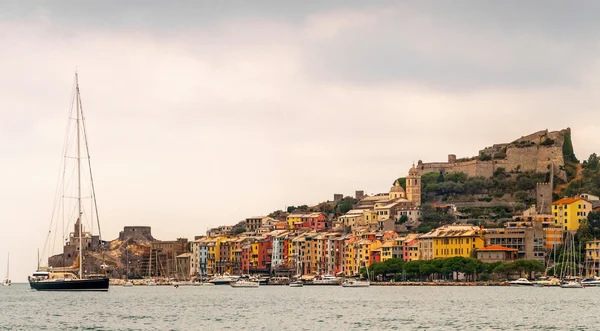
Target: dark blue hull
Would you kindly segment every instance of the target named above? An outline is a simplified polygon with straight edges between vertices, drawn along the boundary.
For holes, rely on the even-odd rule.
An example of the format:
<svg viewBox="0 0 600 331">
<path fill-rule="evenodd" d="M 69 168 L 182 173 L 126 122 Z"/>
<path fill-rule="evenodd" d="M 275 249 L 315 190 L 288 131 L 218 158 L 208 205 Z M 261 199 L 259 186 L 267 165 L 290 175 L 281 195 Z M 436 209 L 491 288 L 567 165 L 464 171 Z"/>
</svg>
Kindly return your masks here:
<svg viewBox="0 0 600 331">
<path fill-rule="evenodd" d="M 108 277 L 103 279 L 90 279 L 76 280 L 54 281 L 29 281 L 31 288 L 40 291 L 108 291 L 109 285 L 109 281 Z"/>
</svg>

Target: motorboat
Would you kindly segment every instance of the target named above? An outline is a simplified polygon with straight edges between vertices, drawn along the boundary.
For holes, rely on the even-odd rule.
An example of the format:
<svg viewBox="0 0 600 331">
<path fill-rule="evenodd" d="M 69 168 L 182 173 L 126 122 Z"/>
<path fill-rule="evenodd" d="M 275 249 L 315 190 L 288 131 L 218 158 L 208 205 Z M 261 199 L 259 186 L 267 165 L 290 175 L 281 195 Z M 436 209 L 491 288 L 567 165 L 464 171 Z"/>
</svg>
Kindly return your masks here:
<svg viewBox="0 0 600 331">
<path fill-rule="evenodd" d="M 561 288 L 582 288 L 584 287 L 581 282 L 579 282 L 576 280 L 564 280 L 560 285 Z"/>
<path fill-rule="evenodd" d="M 341 285 L 342 287 L 346 287 L 350 288 L 355 287 L 369 287 L 370 285 L 370 281 L 368 280 L 361 280 L 355 279 L 357 280 L 345 280 Z"/>
<path fill-rule="evenodd" d="M 287 277 L 273 277 L 269 278 L 267 285 L 290 285 L 290 279 Z"/>
<path fill-rule="evenodd" d="M 509 285 L 512 286 L 533 286 L 534 283 L 525 278 L 520 278 L 516 280 L 508 282 Z"/>
<path fill-rule="evenodd" d="M 149 281 L 148 279 L 147 286 L 155 286 L 157 285 L 155 281 L 151 279 Z"/>
<path fill-rule="evenodd" d="M 581 283 L 583 286 L 588 287 L 600 286 L 600 278 L 598 277 L 593 277 L 591 278 L 587 278 L 582 280 Z"/>
<path fill-rule="evenodd" d="M 305 285 L 333 285 L 337 286 L 341 283 L 340 282 L 337 278 L 331 275 L 324 275 L 320 276 L 316 276 L 312 281 L 305 283 Z"/>
<path fill-rule="evenodd" d="M 134 286 L 132 282 L 130 281 L 126 281 L 123 285 L 123 287 L 132 287 Z"/>
<path fill-rule="evenodd" d="M 210 279 L 208 282 L 213 284 L 216 285 L 228 285 L 232 282 L 238 281 L 239 277 L 237 276 L 233 276 L 227 273 L 226 273 L 222 275 L 217 275 Z"/>
<path fill-rule="evenodd" d="M 244 279 L 240 279 L 236 281 L 232 281 L 230 284 L 231 287 L 238 288 L 258 288 L 260 285 L 261 284 L 257 281 L 248 280 Z"/>
<path fill-rule="evenodd" d="M 298 280 L 299 281 L 296 281 L 289 283 L 289 287 L 303 287 L 304 283 L 303 282 Z"/>
</svg>

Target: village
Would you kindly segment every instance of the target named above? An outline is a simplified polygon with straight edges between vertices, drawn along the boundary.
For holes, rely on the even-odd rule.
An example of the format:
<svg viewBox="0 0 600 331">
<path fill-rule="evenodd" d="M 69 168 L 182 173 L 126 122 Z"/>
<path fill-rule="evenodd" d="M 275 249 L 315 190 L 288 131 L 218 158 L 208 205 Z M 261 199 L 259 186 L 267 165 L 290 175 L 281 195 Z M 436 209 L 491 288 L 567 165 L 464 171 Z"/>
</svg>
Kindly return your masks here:
<svg viewBox="0 0 600 331">
<path fill-rule="evenodd" d="M 446 163 L 414 163 L 405 176 L 395 180 L 388 192 L 369 194 L 357 189 L 353 195 L 333 194 L 333 199 L 314 206 L 293 206 L 262 216 L 250 216 L 235 224 L 227 224 L 210 229 L 203 235 L 166 241 L 154 239 L 149 226 L 125 226 L 117 239 L 105 242 L 83 230 L 84 265 L 88 274 L 103 272 L 96 265 L 106 265 L 111 279 L 155 279 L 159 282 L 202 280 L 221 275 L 253 275 L 267 277 L 297 278 L 309 282 L 318 277 L 365 277 L 363 269 L 384 262 L 438 261 L 453 258 L 474 259 L 487 265 L 523 261 L 534 261 L 538 265 L 530 270 L 544 275 L 563 258 L 565 239 L 587 225 L 587 217 L 595 211 L 600 211 L 600 197 L 587 193 L 558 196 L 556 192 L 557 181 L 565 182 L 568 159 L 563 147 L 570 144 L 570 129 L 552 132 L 540 131 L 507 144 L 501 144 L 485 149 L 475 158 L 460 160 L 450 154 Z M 487 178 L 496 181 L 489 185 L 503 186 L 502 178 L 515 178 L 511 185 L 530 190 L 508 194 L 491 186 L 466 199 L 461 195 L 431 199 L 431 193 L 440 188 L 473 185 L 462 181 L 473 178 L 482 182 Z M 388 271 L 373 275 L 375 280 L 429 280 L 438 279 L 463 280 L 470 277 L 469 272 L 457 272 L 443 276 L 430 267 L 412 266 L 418 270 L 408 274 L 398 266 L 391 278 Z M 49 266 L 55 268 L 78 268 L 78 234 L 80 224 L 76 223 L 62 253 L 49 258 Z M 600 241 L 591 238 L 579 250 L 585 257 L 573 262 L 585 268 L 585 276 L 596 276 L 600 268 Z M 479 208 L 496 210 L 504 203 L 502 218 L 490 213 L 497 220 L 464 212 Z M 521 183 L 533 180 L 523 174 L 539 172 L 546 182 Z M 488 271 L 476 279 L 485 279 L 502 268 Z M 505 277 L 520 277 L 523 273 L 505 272 Z"/>
</svg>

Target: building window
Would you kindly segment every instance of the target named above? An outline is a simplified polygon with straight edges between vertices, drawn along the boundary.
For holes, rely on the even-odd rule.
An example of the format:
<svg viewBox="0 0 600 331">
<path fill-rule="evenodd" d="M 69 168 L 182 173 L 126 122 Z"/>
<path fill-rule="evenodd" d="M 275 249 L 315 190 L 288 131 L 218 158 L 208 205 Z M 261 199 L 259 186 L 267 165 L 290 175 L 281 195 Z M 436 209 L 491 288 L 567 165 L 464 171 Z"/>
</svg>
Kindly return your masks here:
<svg viewBox="0 0 600 331">
<path fill-rule="evenodd" d="M 564 215 L 565 216 L 567 216 L 567 212 L 565 210 Z"/>
</svg>

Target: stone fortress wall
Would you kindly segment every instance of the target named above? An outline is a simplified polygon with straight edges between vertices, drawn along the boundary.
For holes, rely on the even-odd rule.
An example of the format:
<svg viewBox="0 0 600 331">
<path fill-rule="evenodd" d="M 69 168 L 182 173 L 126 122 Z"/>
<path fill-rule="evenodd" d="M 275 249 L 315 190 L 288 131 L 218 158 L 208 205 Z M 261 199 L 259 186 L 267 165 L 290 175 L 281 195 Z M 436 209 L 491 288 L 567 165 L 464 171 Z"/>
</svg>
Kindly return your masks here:
<svg viewBox="0 0 600 331">
<path fill-rule="evenodd" d="M 548 172 L 553 165 L 557 177 L 566 180 L 566 172 L 561 168 L 565 165 L 563 154 L 563 146 L 565 139 L 565 134 L 570 134 L 570 128 L 550 132 L 546 129 L 520 138 L 508 144 L 496 144 L 480 151 L 479 156 L 465 161 L 459 160 L 452 154 L 448 155 L 448 162 L 441 162 L 423 163 L 420 159 L 416 167 L 420 174 L 432 172 L 440 173 L 463 172 L 471 177 L 479 176 L 486 177 L 491 177 L 496 169 L 503 168 L 507 171 L 519 170 L 524 171 L 533 171 L 543 173 Z M 479 160 L 482 153 L 491 156 L 492 160 L 485 161 Z"/>
</svg>

